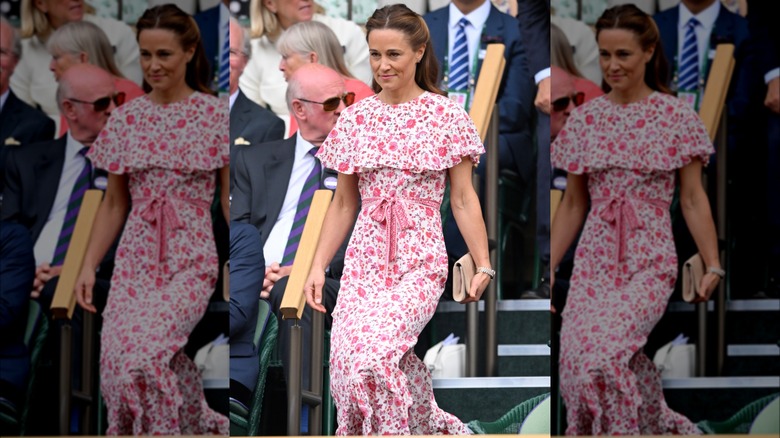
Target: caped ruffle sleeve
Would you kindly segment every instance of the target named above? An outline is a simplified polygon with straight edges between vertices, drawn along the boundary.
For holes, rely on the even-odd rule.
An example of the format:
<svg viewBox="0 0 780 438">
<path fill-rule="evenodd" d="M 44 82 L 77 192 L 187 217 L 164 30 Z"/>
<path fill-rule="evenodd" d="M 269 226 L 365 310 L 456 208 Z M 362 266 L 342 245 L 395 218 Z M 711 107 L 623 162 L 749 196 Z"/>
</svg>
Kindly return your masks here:
<svg viewBox="0 0 780 438">
<path fill-rule="evenodd" d="M 215 97 L 197 92 L 184 101 L 166 105 L 153 104 L 146 95 L 136 98 L 113 111 L 104 128 L 99 134 L 88 154 L 94 165 L 111 173 L 120 174 L 151 168 L 165 168 L 188 172 L 217 169 L 229 165 L 229 120 L 228 103 Z"/>
<path fill-rule="evenodd" d="M 431 93 L 425 93 L 412 101 L 397 105 L 384 104 L 374 95 L 358 102 L 344 111 L 317 154 L 324 166 L 346 174 L 359 173 L 369 169 L 389 167 L 417 172 L 448 169 L 460 163 L 463 157 L 468 157 L 476 165 L 485 150 L 476 128 L 467 113 L 446 97 Z"/>
<path fill-rule="evenodd" d="M 714 151 L 706 129 L 699 117 L 685 102 L 673 96 L 656 92 L 644 100 L 626 105 L 613 104 L 605 95 L 573 110 L 566 123 L 551 146 L 551 161 L 554 167 L 576 174 L 587 173 L 608 168 L 621 168 L 646 172 L 657 170 L 671 170 L 683 167 L 696 159 L 700 160 L 706 165 Z"/>
</svg>

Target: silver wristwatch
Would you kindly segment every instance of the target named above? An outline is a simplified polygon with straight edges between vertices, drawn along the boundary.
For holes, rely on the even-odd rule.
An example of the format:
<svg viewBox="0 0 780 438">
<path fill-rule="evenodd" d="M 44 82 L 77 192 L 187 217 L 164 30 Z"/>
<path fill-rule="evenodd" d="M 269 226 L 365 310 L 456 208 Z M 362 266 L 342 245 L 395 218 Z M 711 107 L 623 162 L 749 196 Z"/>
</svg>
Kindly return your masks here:
<svg viewBox="0 0 780 438">
<path fill-rule="evenodd" d="M 475 272 L 480 272 L 485 274 L 489 276 L 492 279 L 494 279 L 496 272 L 495 270 L 485 267 L 477 267 Z"/>
</svg>

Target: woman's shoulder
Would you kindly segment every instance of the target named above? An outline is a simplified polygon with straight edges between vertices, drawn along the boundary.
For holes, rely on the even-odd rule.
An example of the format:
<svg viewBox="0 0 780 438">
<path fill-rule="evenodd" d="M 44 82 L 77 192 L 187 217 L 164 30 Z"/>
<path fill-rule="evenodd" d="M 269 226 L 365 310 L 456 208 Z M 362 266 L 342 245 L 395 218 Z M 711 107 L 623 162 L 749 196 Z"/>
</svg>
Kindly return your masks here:
<svg viewBox="0 0 780 438">
<path fill-rule="evenodd" d="M 126 96 L 126 101 L 129 101 L 135 98 L 145 94 L 142 88 L 137 84 L 131 80 L 126 78 L 116 77 L 115 82 L 115 87 L 117 91 L 124 92 Z"/>
<path fill-rule="evenodd" d="M 368 97 L 375 95 L 373 89 L 363 82 L 357 79 L 353 78 L 344 78 L 346 88 L 348 92 L 354 92 L 356 96 L 356 102 Z"/>
<path fill-rule="evenodd" d="M 354 22 L 338 17 L 334 17 L 322 14 L 315 14 L 312 20 L 323 23 L 333 30 L 337 37 L 341 40 L 342 36 L 351 38 L 360 36 L 361 40 L 365 38 L 365 34 L 359 25 Z"/>
<path fill-rule="evenodd" d="M 84 14 L 84 20 L 93 23 L 103 30 L 110 39 L 117 37 L 126 37 L 129 35 L 135 42 L 135 34 L 132 28 L 122 21 L 108 17 L 103 17 L 91 14 Z"/>
</svg>

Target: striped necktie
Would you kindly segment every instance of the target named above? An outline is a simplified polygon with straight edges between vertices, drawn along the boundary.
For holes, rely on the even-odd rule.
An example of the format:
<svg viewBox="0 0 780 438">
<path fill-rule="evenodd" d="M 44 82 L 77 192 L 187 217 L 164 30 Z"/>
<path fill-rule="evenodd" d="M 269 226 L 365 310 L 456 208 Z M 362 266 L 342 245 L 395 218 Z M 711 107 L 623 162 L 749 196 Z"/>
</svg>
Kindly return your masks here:
<svg viewBox="0 0 780 438">
<path fill-rule="evenodd" d="M 688 22 L 686 26 L 679 66 L 678 83 L 678 89 L 686 91 L 694 91 L 698 90 L 699 80 L 699 53 L 695 28 L 699 23 L 697 19 L 693 17 Z"/>
<path fill-rule="evenodd" d="M 53 258 L 51 264 L 53 266 L 61 265 L 64 261 L 71 238 L 74 230 L 75 224 L 85 192 L 90 188 L 90 183 L 92 166 L 89 160 L 85 159 L 86 163 L 77 178 L 68 201 L 66 213 Z M 78 152 L 83 158 L 90 147 L 84 147 Z"/>
<path fill-rule="evenodd" d="M 230 33 L 229 14 L 223 4 L 219 6 L 224 10 L 220 10 L 220 29 L 221 33 L 220 38 L 221 42 L 220 55 L 218 69 L 218 79 L 217 81 L 219 93 L 229 93 L 229 76 L 230 72 L 229 61 L 230 44 L 229 37 Z"/>
<path fill-rule="evenodd" d="M 468 44 L 465 31 L 465 28 L 470 22 L 464 17 L 458 20 L 455 39 L 449 65 L 449 75 L 448 90 L 455 91 L 466 90 L 468 86 L 469 74 L 468 66 L 469 62 L 469 57 Z"/>
<path fill-rule="evenodd" d="M 300 195 L 296 212 L 282 260 L 281 266 L 287 266 L 292 265 L 301 237 L 315 191 L 319 188 L 321 168 L 320 162 L 315 157 L 315 165 L 307 177 L 304 184 Z M 315 155 L 319 148 L 314 146 L 308 152 L 311 156 Z"/>
</svg>

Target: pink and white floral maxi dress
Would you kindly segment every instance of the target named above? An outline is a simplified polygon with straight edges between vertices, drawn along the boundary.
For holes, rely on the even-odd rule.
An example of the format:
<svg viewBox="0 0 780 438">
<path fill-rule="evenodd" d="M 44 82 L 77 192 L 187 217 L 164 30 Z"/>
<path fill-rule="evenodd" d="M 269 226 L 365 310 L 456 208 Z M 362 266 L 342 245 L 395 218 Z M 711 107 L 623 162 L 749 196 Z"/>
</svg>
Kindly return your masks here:
<svg viewBox="0 0 780 438">
<path fill-rule="evenodd" d="M 210 409 L 205 401 L 199 371 L 183 350 L 190 334 L 205 312 L 216 283 L 218 263 L 210 210 L 216 187 L 216 170 L 229 163 L 228 112 L 227 103 L 215 97 L 197 92 L 182 101 L 164 105 L 155 104 L 144 95 L 116 109 L 88 154 L 95 165 L 111 173 L 127 175 L 132 206 L 118 246 L 107 305 L 103 314 L 100 367 L 101 390 L 108 409 L 109 435 L 172 435 L 229 434 L 229 421 L 226 417 Z"/>
<path fill-rule="evenodd" d="M 586 174 L 591 206 L 576 251 L 573 271 L 561 329 L 560 385 L 567 412 L 567 435 L 626 435 L 697 434 L 698 430 L 687 418 L 670 410 L 664 401 L 659 371 L 642 350 L 648 336 L 663 314 L 675 284 L 678 268 L 669 208 L 675 190 L 677 170 L 697 159 L 706 164 L 714 151 L 702 121 L 684 102 L 673 96 L 655 92 L 643 100 L 626 105 L 616 104 L 603 95 L 575 109 L 552 146 L 551 158 L 554 166 L 575 174 Z"/>
<path fill-rule="evenodd" d="M 467 156 L 476 164 L 484 149 L 477 132 L 465 111 L 443 96 L 426 92 L 411 101 L 396 105 L 385 104 L 376 96 L 369 97 L 346 109 L 318 153 L 323 165 L 345 174 L 358 174 L 362 204 L 347 251 L 337 304 L 333 314 L 330 365 L 332 393 L 338 410 L 338 435 L 408 434 L 419 435 L 442 434 L 470 434 L 468 427 L 454 416 L 441 410 L 435 403 L 430 373 L 413 351 L 419 335 L 434 313 L 448 274 L 447 262 L 439 210 L 446 185 L 447 171 Z"/>
</svg>

